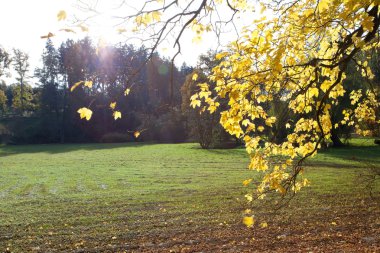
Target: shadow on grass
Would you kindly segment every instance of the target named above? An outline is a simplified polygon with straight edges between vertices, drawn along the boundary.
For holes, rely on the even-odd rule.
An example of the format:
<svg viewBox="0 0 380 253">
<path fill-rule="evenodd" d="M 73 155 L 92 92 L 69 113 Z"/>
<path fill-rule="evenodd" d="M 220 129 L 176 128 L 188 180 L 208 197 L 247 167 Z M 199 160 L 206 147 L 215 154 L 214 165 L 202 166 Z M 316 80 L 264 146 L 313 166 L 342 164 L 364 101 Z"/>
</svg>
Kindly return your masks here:
<svg viewBox="0 0 380 253">
<path fill-rule="evenodd" d="M 331 148 L 324 150 L 319 151 L 317 157 L 313 159 L 310 159 L 308 165 L 315 166 L 341 167 L 350 167 L 354 168 L 363 167 L 367 167 L 368 165 L 375 164 L 375 165 L 380 164 L 380 146 L 346 146 L 348 147 Z"/>
<path fill-rule="evenodd" d="M 334 157 L 341 158 L 349 158 L 352 160 L 362 159 L 367 160 L 375 160 L 380 161 L 380 146 L 366 146 L 362 147 L 352 146 L 347 146 L 349 147 L 339 148 L 331 148 L 327 150 L 320 151 L 321 154 L 325 154 Z"/>
<path fill-rule="evenodd" d="M 203 149 L 207 152 L 214 154 L 225 154 L 240 155 L 246 157 L 248 157 L 248 155 L 244 148 L 238 147 L 235 148 L 227 149 Z"/>
<path fill-rule="evenodd" d="M 76 151 L 83 150 L 87 151 L 100 150 L 104 150 L 122 148 L 129 147 L 136 148 L 140 148 L 147 145 L 154 145 L 158 143 L 138 142 L 130 142 L 128 143 L 96 143 L 74 144 L 42 144 L 20 145 L 8 145 L 0 146 L 0 157 L 8 156 L 17 154 L 36 153 L 43 153 L 56 154 Z"/>
</svg>

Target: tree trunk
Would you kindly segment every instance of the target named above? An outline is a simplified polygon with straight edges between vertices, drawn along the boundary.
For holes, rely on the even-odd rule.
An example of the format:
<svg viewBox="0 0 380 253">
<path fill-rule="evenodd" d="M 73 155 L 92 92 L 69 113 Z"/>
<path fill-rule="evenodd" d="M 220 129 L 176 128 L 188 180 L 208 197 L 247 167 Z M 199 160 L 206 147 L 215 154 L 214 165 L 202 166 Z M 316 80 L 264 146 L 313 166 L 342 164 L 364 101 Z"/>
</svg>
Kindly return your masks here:
<svg viewBox="0 0 380 253">
<path fill-rule="evenodd" d="M 61 120 L 60 133 L 60 141 L 61 143 L 65 143 L 65 124 L 66 106 L 66 85 L 64 85 L 63 90 L 63 100 Z"/>
<path fill-rule="evenodd" d="M 343 147 L 344 145 L 344 144 L 340 139 L 338 135 L 338 134 L 337 130 L 333 128 L 331 131 L 331 139 L 333 143 L 333 147 Z"/>
</svg>

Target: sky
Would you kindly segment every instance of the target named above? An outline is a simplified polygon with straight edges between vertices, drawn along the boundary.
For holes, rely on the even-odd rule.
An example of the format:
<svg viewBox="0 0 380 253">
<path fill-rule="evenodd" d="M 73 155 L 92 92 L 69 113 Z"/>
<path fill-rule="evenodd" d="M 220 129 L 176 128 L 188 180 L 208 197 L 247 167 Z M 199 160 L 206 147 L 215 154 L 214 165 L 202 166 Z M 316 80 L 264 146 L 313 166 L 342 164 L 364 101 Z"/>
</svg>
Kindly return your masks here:
<svg viewBox="0 0 380 253">
<path fill-rule="evenodd" d="M 31 0 L 0 0 L 0 45 L 9 51 L 13 48 L 21 49 L 30 55 L 30 62 L 33 67 L 37 65 L 46 41 L 39 37 L 51 31 L 57 30 L 59 27 L 56 16 L 59 10 L 63 9 L 67 9 L 70 5 L 71 0 Z"/>
<path fill-rule="evenodd" d="M 67 38 L 78 39 L 87 35 L 93 38 L 95 43 L 101 39 L 111 44 L 117 43 L 125 40 L 125 35 L 117 35 L 117 29 L 110 22 L 107 18 L 101 17 L 97 20 L 93 22 L 94 26 L 89 28 L 89 33 L 74 34 L 58 31 L 63 28 L 68 28 L 68 23 L 57 21 L 57 13 L 62 10 L 66 11 L 68 16 L 81 14 L 77 7 L 77 0 L 0 0 L 0 35 L 0 46 L 10 51 L 14 48 L 21 49 L 30 55 L 31 75 L 35 68 L 41 65 L 41 56 L 46 40 L 40 37 L 51 32 L 56 35 L 51 39 L 57 48 Z M 205 53 L 211 48 L 216 49 L 216 39 L 209 35 L 205 35 L 200 44 L 191 43 L 193 34 L 191 32 L 184 35 L 181 42 L 182 50 L 182 54 L 176 58 L 176 65 L 180 66 L 184 61 L 188 65 L 196 65 L 197 59 L 200 54 Z M 174 53 L 174 49 L 172 49 L 172 44 L 162 45 L 161 49 L 165 46 L 165 50 L 160 50 L 160 54 L 170 58 Z M 107 4 L 113 1 L 103 1 Z"/>
</svg>

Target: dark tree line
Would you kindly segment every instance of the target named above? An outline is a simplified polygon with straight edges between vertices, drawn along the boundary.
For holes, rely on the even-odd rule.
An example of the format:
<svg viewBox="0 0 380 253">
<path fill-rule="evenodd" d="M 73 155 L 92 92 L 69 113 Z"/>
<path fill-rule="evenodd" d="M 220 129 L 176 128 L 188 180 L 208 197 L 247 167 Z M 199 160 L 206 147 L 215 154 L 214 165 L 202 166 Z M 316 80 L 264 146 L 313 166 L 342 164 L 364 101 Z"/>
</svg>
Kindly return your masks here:
<svg viewBox="0 0 380 253">
<path fill-rule="evenodd" d="M 14 143 L 104 142 L 132 141 L 136 139 L 133 133 L 144 130 L 138 138 L 147 141 L 176 142 L 185 141 L 188 137 L 180 107 L 181 103 L 180 87 L 192 69 L 184 65 L 179 69 L 172 66 L 170 61 L 157 55 L 149 58 L 144 48 L 138 48 L 125 44 L 115 46 L 95 47 L 89 38 L 77 41 L 68 40 L 56 48 L 48 39 L 42 55 L 42 65 L 35 70 L 33 76 L 38 81 L 32 84 L 28 56 L 20 50 L 14 50 L 13 55 L 1 48 L 0 55 L 0 75 L 4 75 L 6 71 L 13 67 L 16 72 L 16 83 L 8 85 L 3 81 L 0 88 L 0 101 L 1 119 L 0 134 L 3 142 Z M 90 121 L 79 119 L 78 108 L 87 107 L 94 111 Z M 91 88 L 80 86 L 70 92 L 71 87 L 76 83 L 84 80 L 90 80 L 94 83 Z M 122 113 L 121 119 L 114 120 L 110 106 L 112 102 L 116 102 L 116 109 Z M 130 89 L 130 93 L 124 96 L 126 88 Z"/>
</svg>

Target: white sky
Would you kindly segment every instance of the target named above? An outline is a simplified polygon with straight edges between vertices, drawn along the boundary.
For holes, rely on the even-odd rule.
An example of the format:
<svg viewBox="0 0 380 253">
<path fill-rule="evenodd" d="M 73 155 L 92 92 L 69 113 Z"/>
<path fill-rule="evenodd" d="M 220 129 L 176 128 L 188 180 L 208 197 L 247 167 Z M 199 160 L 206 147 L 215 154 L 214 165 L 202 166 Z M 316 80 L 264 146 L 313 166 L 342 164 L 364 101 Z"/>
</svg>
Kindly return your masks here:
<svg viewBox="0 0 380 253">
<path fill-rule="evenodd" d="M 79 12 L 74 6 L 77 0 L 0 0 L 0 45 L 10 52 L 14 47 L 22 50 L 29 54 L 30 58 L 31 70 L 30 75 L 32 75 L 35 68 L 41 64 L 40 58 L 44 48 L 46 40 L 40 38 L 40 36 L 45 35 L 51 32 L 57 35 L 52 38 L 53 43 L 57 47 L 64 41 L 69 38 L 76 39 L 83 37 L 88 34 L 82 33 L 78 36 L 71 33 L 59 32 L 60 28 L 67 28 L 66 23 L 57 21 L 57 13 L 61 10 L 65 10 L 69 16 Z M 188 32 L 181 41 L 182 49 L 182 55 L 177 57 L 176 64 L 181 65 L 183 61 L 190 65 L 195 65 L 199 55 L 206 52 L 211 48 L 216 49 L 217 41 L 211 36 L 205 35 L 201 44 L 192 44 L 192 34 Z M 118 35 L 115 27 L 112 27 L 108 21 L 100 19 L 96 23 L 96 27 L 90 27 L 89 36 L 94 38 L 95 44 L 101 37 L 110 43 L 116 43 L 125 40 L 125 37 Z M 164 46 L 169 50 L 159 52 L 169 58 L 173 53 L 171 49 L 172 44 Z"/>
<path fill-rule="evenodd" d="M 18 48 L 28 53 L 30 57 L 30 62 L 34 69 L 37 65 L 46 41 L 40 38 L 40 36 L 46 34 L 50 31 L 54 31 L 58 29 L 59 25 L 56 16 L 59 10 L 69 8 L 71 0 L 4 0 L 0 0 L 0 45 L 9 51 L 13 48 Z M 58 38 L 53 40 L 55 41 L 63 38 Z"/>
</svg>

